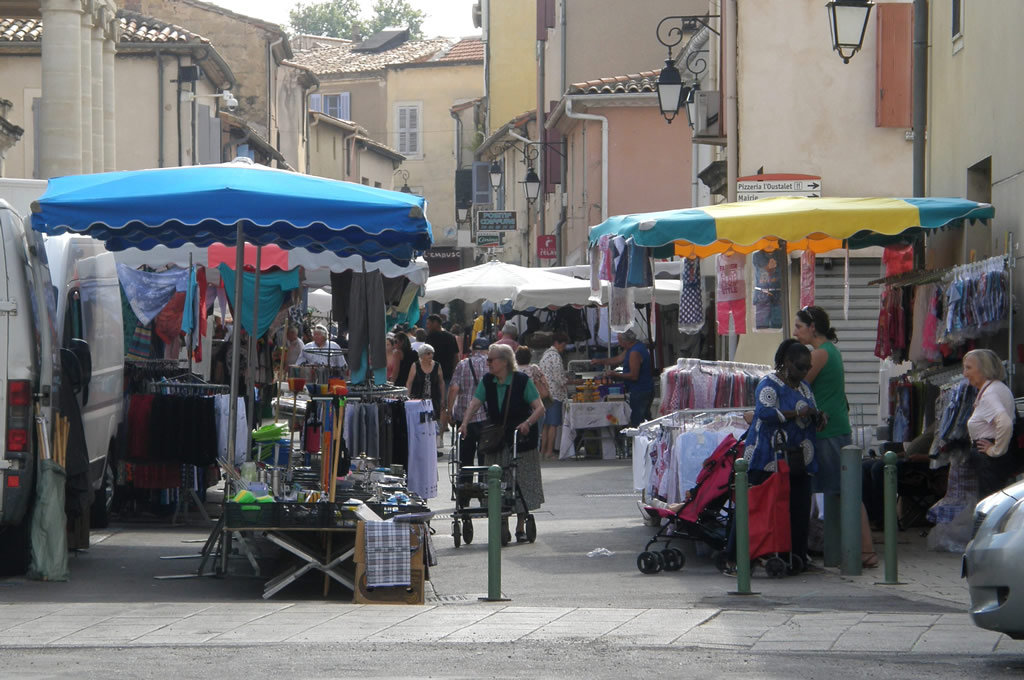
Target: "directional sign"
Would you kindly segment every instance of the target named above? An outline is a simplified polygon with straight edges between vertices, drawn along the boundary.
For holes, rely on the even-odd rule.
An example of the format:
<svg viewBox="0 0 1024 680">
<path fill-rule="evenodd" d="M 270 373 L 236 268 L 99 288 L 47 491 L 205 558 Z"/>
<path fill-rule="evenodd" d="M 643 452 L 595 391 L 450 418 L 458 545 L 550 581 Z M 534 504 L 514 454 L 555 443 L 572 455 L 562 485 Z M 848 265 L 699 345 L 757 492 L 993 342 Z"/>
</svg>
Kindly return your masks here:
<svg viewBox="0 0 1024 680">
<path fill-rule="evenodd" d="M 478 219 L 478 223 L 477 227 L 478 231 L 516 231 L 516 213 L 513 211 L 480 211 L 477 213 Z"/>
<path fill-rule="evenodd" d="M 798 174 L 782 174 L 775 173 L 755 175 L 737 178 L 737 201 L 751 201 L 781 196 L 820 197 L 822 193 L 822 186 L 821 177 L 817 176 Z"/>
<path fill-rule="evenodd" d="M 491 248 L 501 246 L 503 243 L 503 232 L 478 232 L 476 239 L 476 243 L 477 247 L 487 247 Z"/>
</svg>

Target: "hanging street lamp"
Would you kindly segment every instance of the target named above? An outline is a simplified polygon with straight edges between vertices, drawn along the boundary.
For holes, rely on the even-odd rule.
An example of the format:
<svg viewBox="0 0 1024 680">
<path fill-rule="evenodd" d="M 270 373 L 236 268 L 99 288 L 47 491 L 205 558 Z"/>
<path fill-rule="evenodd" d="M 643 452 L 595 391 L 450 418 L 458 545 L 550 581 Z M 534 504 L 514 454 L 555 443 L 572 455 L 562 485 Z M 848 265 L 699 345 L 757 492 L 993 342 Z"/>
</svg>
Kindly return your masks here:
<svg viewBox="0 0 1024 680">
<path fill-rule="evenodd" d="M 832 0 L 825 5 L 828 14 L 833 51 L 834 49 L 846 64 L 862 47 L 869 16 L 874 3 L 870 0 Z"/>
</svg>

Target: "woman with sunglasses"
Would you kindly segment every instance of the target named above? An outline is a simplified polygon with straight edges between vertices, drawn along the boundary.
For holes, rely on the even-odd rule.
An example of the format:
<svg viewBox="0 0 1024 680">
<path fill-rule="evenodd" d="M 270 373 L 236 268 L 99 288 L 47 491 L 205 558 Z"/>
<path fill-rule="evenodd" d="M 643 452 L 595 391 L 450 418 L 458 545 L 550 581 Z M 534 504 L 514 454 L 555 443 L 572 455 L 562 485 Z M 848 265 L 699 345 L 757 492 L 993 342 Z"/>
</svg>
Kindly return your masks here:
<svg viewBox="0 0 1024 680">
<path fill-rule="evenodd" d="M 492 344 L 488 350 L 487 361 L 489 372 L 478 384 L 459 429 L 460 437 L 467 437 L 469 423 L 479 408 L 485 406 L 490 424 L 504 425 L 506 453 L 502 456 L 501 465 L 506 466 L 513 443 L 513 438 L 518 431 L 516 470 L 516 482 L 522 494 L 516 494 L 515 505 L 517 520 L 515 535 L 517 543 L 527 542 L 526 525 L 527 514 L 539 508 L 544 501 L 538 445 L 538 424 L 544 416 L 545 409 L 536 386 L 526 373 L 519 372 L 512 347 L 501 344 Z"/>
</svg>

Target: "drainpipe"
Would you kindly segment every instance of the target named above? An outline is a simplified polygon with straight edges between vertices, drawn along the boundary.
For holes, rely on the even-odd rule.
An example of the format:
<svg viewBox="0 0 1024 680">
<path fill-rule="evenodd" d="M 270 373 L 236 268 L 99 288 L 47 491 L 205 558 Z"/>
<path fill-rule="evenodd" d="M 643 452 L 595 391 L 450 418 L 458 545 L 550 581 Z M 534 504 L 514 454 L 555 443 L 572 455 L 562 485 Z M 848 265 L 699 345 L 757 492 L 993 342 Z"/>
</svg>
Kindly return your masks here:
<svg viewBox="0 0 1024 680">
<path fill-rule="evenodd" d="M 459 115 L 456 111 L 450 109 L 450 116 L 455 120 L 455 158 L 456 170 L 462 169 L 462 144 L 463 124 Z"/>
<path fill-rule="evenodd" d="M 737 0 L 728 0 L 724 36 L 726 91 L 727 163 L 727 201 L 736 202 L 736 182 L 738 175 L 738 113 L 737 90 L 737 14 L 738 4 Z"/>
<path fill-rule="evenodd" d="M 273 76 L 274 61 L 273 56 L 273 49 L 284 42 L 284 36 L 283 36 L 272 43 L 268 43 L 267 60 L 267 95 L 268 99 L 267 104 L 268 108 L 267 129 L 267 138 L 270 143 L 273 138 L 271 135 L 272 126 L 273 100 L 271 91 L 273 84 L 276 80 Z M 279 145 L 274 148 L 280 151 Z"/>
<path fill-rule="evenodd" d="M 601 182 L 601 221 L 604 222 L 608 217 L 608 183 L 609 175 L 608 152 L 609 142 L 608 121 L 607 117 L 594 114 L 574 113 L 573 108 L 574 97 L 569 95 L 566 99 L 565 114 L 572 119 L 601 121 L 601 141 L 602 159 Z"/>
<path fill-rule="evenodd" d="M 181 109 L 181 96 L 183 91 L 180 79 L 176 79 L 177 81 L 176 111 L 177 131 L 177 166 L 180 167 L 183 165 L 182 134 Z M 176 54 L 176 61 L 178 69 L 178 73 L 180 73 L 181 63 L 181 56 Z"/>
<path fill-rule="evenodd" d="M 305 91 L 304 96 L 303 109 L 303 125 L 305 132 L 305 170 L 306 174 L 312 174 L 310 166 L 311 162 L 311 152 L 310 152 L 312 128 L 318 122 L 311 122 L 312 117 L 309 110 L 309 96 L 321 88 L 319 81 L 315 86 Z"/>
<path fill-rule="evenodd" d="M 157 71 L 158 77 L 157 81 L 158 95 L 158 163 L 157 167 L 161 168 L 165 166 L 164 147 L 164 86 L 164 68 L 161 51 L 156 49 Z"/>
</svg>

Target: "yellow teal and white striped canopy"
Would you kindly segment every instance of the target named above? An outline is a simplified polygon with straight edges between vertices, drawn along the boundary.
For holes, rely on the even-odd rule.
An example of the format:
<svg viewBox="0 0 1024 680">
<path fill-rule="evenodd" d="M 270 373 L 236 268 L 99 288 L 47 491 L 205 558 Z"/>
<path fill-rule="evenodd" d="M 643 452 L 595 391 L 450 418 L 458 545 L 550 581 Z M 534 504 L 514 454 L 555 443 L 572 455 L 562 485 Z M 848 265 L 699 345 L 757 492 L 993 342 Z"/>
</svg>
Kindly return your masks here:
<svg viewBox="0 0 1024 680">
<path fill-rule="evenodd" d="M 731 250 L 744 253 L 778 248 L 780 241 L 786 241 L 788 251 L 809 249 L 821 253 L 846 245 L 855 248 L 905 241 L 923 231 L 941 228 L 961 220 L 986 220 L 995 217 L 992 205 L 956 198 L 908 198 L 780 197 L 756 201 L 728 203 L 694 208 L 615 216 L 592 228 L 589 237 L 592 245 L 605 234 L 632 237 L 637 245 L 656 249 L 674 243 L 674 254 L 684 256 L 706 256 Z"/>
</svg>

